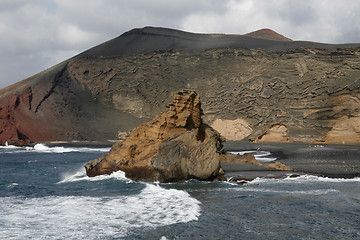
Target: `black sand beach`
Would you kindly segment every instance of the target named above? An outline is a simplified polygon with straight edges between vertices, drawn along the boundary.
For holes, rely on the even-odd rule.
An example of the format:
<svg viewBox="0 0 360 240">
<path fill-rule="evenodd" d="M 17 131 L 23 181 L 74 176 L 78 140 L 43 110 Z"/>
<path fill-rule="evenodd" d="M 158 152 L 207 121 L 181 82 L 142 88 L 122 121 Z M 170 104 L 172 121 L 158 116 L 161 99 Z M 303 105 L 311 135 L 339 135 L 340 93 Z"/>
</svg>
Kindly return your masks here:
<svg viewBox="0 0 360 240">
<path fill-rule="evenodd" d="M 319 145 L 299 143 L 254 143 L 232 142 L 225 142 L 225 150 L 233 152 L 251 150 L 267 151 L 271 152 L 271 157 L 276 157 L 278 161 L 292 168 L 295 172 L 300 174 L 305 173 L 335 178 L 351 178 L 360 176 L 360 148 L 353 146 L 327 145 Z M 238 175 L 251 178 L 257 175 L 262 176 L 274 175 L 277 176 L 282 173 L 277 173 L 264 168 L 262 172 L 259 166 L 255 166 L 252 168 L 246 164 L 244 166 L 225 163 L 223 167 L 228 175 L 234 176 Z"/>
</svg>

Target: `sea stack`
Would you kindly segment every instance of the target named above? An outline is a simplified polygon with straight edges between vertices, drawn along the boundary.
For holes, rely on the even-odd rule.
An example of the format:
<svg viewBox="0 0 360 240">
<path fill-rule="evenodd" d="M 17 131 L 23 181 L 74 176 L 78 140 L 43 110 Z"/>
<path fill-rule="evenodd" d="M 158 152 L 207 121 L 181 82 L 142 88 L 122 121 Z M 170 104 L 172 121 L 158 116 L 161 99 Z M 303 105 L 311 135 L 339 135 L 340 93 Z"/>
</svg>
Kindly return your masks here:
<svg viewBox="0 0 360 240">
<path fill-rule="evenodd" d="M 111 173 L 120 170 L 125 172 L 127 177 L 135 180 L 167 182 L 180 181 L 189 179 L 212 180 L 221 176 L 222 171 L 220 165 L 220 160 L 224 152 L 222 143 L 224 140 L 217 131 L 202 121 L 202 110 L 199 96 L 195 91 L 189 90 L 182 90 L 174 94 L 172 102 L 168 106 L 168 110 L 157 116 L 151 121 L 142 124 L 130 132 L 129 136 L 122 142 L 114 144 L 109 153 L 97 159 L 88 162 L 85 167 L 88 176 L 93 176 Z"/>
</svg>

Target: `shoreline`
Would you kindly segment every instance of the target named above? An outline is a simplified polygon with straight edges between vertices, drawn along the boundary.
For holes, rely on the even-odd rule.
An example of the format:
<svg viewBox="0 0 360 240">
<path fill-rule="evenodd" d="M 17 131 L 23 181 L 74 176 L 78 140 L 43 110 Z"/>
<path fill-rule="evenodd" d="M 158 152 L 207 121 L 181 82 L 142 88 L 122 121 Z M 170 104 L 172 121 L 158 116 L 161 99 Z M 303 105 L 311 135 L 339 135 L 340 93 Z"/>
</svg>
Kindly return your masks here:
<svg viewBox="0 0 360 240">
<path fill-rule="evenodd" d="M 254 143 L 232 142 L 227 142 L 224 144 L 226 151 L 242 151 L 249 150 L 270 151 L 272 157 L 276 157 L 278 161 L 292 168 L 297 173 L 302 173 L 327 177 L 334 178 L 351 178 L 360 177 L 360 148 L 355 146 L 350 146 L 321 144 L 291 143 Z"/>
<path fill-rule="evenodd" d="M 253 143 L 238 141 L 229 141 L 224 143 L 224 149 L 228 152 L 237 152 L 253 150 L 254 151 L 266 151 L 271 152 L 271 157 L 278 158 L 274 161 L 280 162 L 292 168 L 294 170 L 289 172 L 285 171 L 279 171 L 268 169 L 263 169 L 259 166 L 251 164 L 221 163 L 225 172 L 225 176 L 242 178 L 246 179 L 250 178 L 254 179 L 257 177 L 270 177 L 278 178 L 281 176 L 285 177 L 290 174 L 295 174 L 299 175 L 307 174 L 335 178 L 351 178 L 360 177 L 360 148 L 356 146 L 346 145 L 320 144 L 294 143 Z M 81 141 L 68 142 L 64 141 L 57 141 L 40 143 L 50 147 L 91 147 L 102 148 L 111 147 L 116 141 L 93 141 L 89 142 Z M 28 145 L 33 147 L 36 143 Z"/>
</svg>

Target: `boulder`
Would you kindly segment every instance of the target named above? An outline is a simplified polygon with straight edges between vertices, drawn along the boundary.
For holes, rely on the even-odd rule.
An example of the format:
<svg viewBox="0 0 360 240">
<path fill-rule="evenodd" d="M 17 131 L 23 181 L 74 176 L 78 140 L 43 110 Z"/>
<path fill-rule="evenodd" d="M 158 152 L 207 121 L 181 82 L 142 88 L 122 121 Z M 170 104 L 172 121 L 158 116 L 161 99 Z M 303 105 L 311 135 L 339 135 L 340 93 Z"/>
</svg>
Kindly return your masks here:
<svg viewBox="0 0 360 240">
<path fill-rule="evenodd" d="M 188 179 L 212 180 L 221 176 L 220 160 L 224 153 L 223 147 L 222 143 L 224 140 L 217 131 L 202 121 L 202 112 L 201 103 L 198 95 L 195 91 L 187 90 L 182 90 L 174 94 L 172 102 L 168 106 L 168 110 L 157 116 L 151 121 L 142 124 L 130 132 L 124 141 L 114 144 L 109 153 L 86 164 L 85 168 L 88 176 L 93 176 L 105 174 L 110 174 L 115 171 L 120 170 L 124 171 L 127 177 L 135 180 L 167 182 L 187 180 Z"/>
</svg>

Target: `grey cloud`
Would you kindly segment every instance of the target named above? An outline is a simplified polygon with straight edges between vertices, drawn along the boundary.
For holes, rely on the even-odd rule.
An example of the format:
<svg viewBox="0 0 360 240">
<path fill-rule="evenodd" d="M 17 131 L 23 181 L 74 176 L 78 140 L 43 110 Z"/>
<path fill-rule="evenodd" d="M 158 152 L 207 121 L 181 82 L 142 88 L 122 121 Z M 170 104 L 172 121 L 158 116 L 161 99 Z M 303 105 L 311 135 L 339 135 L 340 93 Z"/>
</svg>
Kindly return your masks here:
<svg viewBox="0 0 360 240">
<path fill-rule="evenodd" d="M 296 39 L 335 43 L 344 42 L 360 42 L 360 2 L 351 0 L 319 0 L 315 1 L 307 0 L 300 1 L 286 0 L 196 0 L 134 0 L 130 1 L 120 0 L 90 0 L 84 1 L 62 0 L 0 0 L 0 88 L 30 76 L 55 64 L 91 47 L 118 36 L 124 32 L 136 27 L 157 26 L 175 28 L 188 31 L 203 32 L 238 33 L 244 33 L 266 27 L 271 28 L 288 37 Z"/>
<path fill-rule="evenodd" d="M 316 12 L 313 5 L 308 1 L 292 1 L 286 0 L 284 1 L 267 1 L 263 2 L 264 5 L 260 7 L 262 7 L 264 11 L 263 11 L 270 19 L 275 17 L 280 19 L 283 21 L 289 21 L 293 25 L 297 25 L 297 26 L 306 24 L 315 21 L 316 17 L 317 17 Z"/>
<path fill-rule="evenodd" d="M 26 3 L 27 5 L 29 1 L 25 2 L 22 0 L 2 0 L 0 3 L 0 12 L 6 12 L 13 11 L 25 5 Z"/>
</svg>

